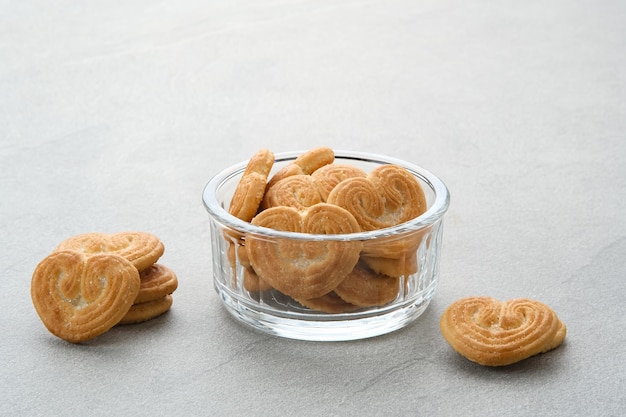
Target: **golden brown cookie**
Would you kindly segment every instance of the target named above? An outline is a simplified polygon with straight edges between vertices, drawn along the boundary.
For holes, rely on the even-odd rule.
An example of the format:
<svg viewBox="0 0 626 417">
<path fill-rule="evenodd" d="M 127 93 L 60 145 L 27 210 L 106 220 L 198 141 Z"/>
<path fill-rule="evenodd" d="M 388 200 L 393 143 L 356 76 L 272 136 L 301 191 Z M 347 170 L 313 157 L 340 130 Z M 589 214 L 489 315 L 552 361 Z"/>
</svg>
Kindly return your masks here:
<svg viewBox="0 0 626 417">
<path fill-rule="evenodd" d="M 55 335 L 70 342 L 77 343 L 91 339 L 109 330 L 128 312 L 139 291 L 140 283 L 139 273 L 130 261 L 119 255 L 110 253 L 98 253 L 90 255 L 71 250 L 59 250 L 49 255 L 40 262 L 33 273 L 31 284 L 31 297 L 37 313 L 48 330 Z"/>
<path fill-rule="evenodd" d="M 351 312 L 360 308 L 360 307 L 349 303 L 344 300 L 335 293 L 331 292 L 329 293 L 317 298 L 305 300 L 295 300 L 305 307 L 327 313 L 336 314 Z"/>
<path fill-rule="evenodd" d="M 234 272 L 236 273 L 237 263 L 245 267 L 249 267 L 250 264 L 246 250 L 244 245 L 245 243 L 243 239 L 238 240 L 239 243 L 230 242 L 227 251 L 227 258 Z"/>
<path fill-rule="evenodd" d="M 293 239 L 270 238 L 247 234 L 245 245 L 251 265 L 259 276 L 272 287 L 296 299 L 310 299 L 320 297 L 335 288 L 357 263 L 362 244 L 356 241 Z M 361 231 L 358 224 L 349 212 L 339 207 L 324 203 L 319 203 L 302 212 L 290 207 L 275 207 L 263 211 L 253 219 L 252 224 L 281 231 L 318 234 L 347 234 Z"/>
<path fill-rule="evenodd" d="M 233 195 L 229 208 L 229 213 L 238 218 L 247 222 L 251 221 L 256 214 L 262 201 L 264 196 L 267 179 L 274 162 L 274 154 L 270 151 L 266 149 L 261 149 L 250 159 Z"/>
<path fill-rule="evenodd" d="M 395 299 L 399 293 L 400 285 L 400 278 L 387 276 L 374 272 L 360 261 L 355 267 L 341 282 L 334 290 L 337 295 L 346 302 L 363 307 L 382 306 Z"/>
<path fill-rule="evenodd" d="M 425 196 L 420 184 L 414 176 L 404 168 L 396 165 L 381 165 L 368 174 L 367 178 L 358 177 L 346 179 L 335 186 L 328 196 L 327 202 L 344 208 L 352 213 L 363 230 L 368 231 L 386 228 L 406 222 L 415 218 L 425 212 L 427 208 Z"/>
<path fill-rule="evenodd" d="M 270 285 L 258 276 L 252 267 L 248 266 L 249 267 L 244 267 L 243 280 L 243 285 L 246 290 L 250 292 L 257 292 L 268 291 L 272 289 L 271 285 Z"/>
<path fill-rule="evenodd" d="M 264 196 L 268 176 L 274 163 L 274 154 L 267 149 L 260 149 L 251 157 L 237 186 L 234 193 L 229 206 L 229 213 L 242 220 L 248 222 L 254 217 L 259 209 Z M 236 286 L 236 252 L 241 253 L 237 248 L 242 248 L 244 243 L 241 235 L 229 229 L 224 232 L 224 238 L 229 242 L 228 257 L 234 272 L 233 279 Z"/>
<path fill-rule="evenodd" d="M 277 182 L 272 186 L 267 188 L 265 194 L 262 204 L 263 209 L 279 206 L 290 206 L 301 210 L 323 201 L 317 186 L 311 176 L 307 175 L 294 175 L 285 178 Z"/>
<path fill-rule="evenodd" d="M 403 257 L 407 253 L 415 253 L 423 242 L 424 238 L 428 239 L 433 226 L 429 226 L 418 230 L 413 230 L 396 234 L 391 234 L 388 236 L 380 236 L 375 239 L 368 240 L 364 242 L 363 255 L 370 257 L 399 258 Z"/>
<path fill-rule="evenodd" d="M 365 256 L 361 256 L 361 259 L 369 268 L 377 273 L 386 275 L 392 277 L 397 277 L 408 276 L 416 273 L 418 269 L 418 264 L 417 253 L 413 252 L 403 253 L 400 257 L 396 258 L 373 257 Z"/>
<path fill-rule="evenodd" d="M 269 181 L 267 187 L 270 188 L 277 182 L 287 177 L 294 175 L 310 175 L 318 169 L 334 161 L 334 152 L 331 148 L 325 147 L 319 147 L 308 151 L 300 155 L 291 163 L 285 166 L 273 175 Z"/>
<path fill-rule="evenodd" d="M 347 164 L 337 164 L 333 163 L 321 167 L 313 172 L 311 176 L 318 187 L 318 191 L 321 196 L 323 201 L 327 201 L 328 196 L 334 187 L 341 182 L 349 178 L 362 177 L 364 178 L 368 176 L 365 171 L 355 166 Z"/>
<path fill-rule="evenodd" d="M 60 243 L 55 251 L 70 250 L 82 252 L 88 255 L 102 253 L 106 253 L 115 254 L 123 257 L 129 261 L 140 271 L 155 263 L 164 253 L 164 246 L 158 237 L 148 233 L 132 231 L 112 234 L 98 233 L 91 233 L 83 234 L 71 237 Z"/>
<path fill-rule="evenodd" d="M 443 313 L 440 320 L 441 333 L 451 346 L 464 357 L 481 365 L 500 366 L 511 364 L 558 347 L 563 341 L 566 335 L 566 327 L 551 308 L 541 302 L 523 298 L 511 300 L 503 303 L 495 299 L 487 297 L 467 297 L 453 303 Z"/>
<path fill-rule="evenodd" d="M 133 303 L 135 304 L 142 303 L 162 298 L 166 295 L 172 294 L 178 288 L 178 282 L 176 274 L 169 268 L 161 264 L 157 263 L 140 272 L 140 287 L 139 292 Z"/>
<path fill-rule="evenodd" d="M 418 268 L 418 259 L 417 252 L 425 237 L 428 239 L 431 226 L 417 231 L 411 231 L 364 241 L 363 250 L 361 254 L 361 258 L 370 268 L 376 272 L 395 277 L 406 276 L 416 273 Z"/>
<path fill-rule="evenodd" d="M 157 317 L 165 313 L 171 308 L 173 301 L 172 295 L 167 295 L 158 299 L 142 303 L 133 304 L 128 311 L 117 324 L 121 325 L 137 323 L 143 322 Z"/>
</svg>

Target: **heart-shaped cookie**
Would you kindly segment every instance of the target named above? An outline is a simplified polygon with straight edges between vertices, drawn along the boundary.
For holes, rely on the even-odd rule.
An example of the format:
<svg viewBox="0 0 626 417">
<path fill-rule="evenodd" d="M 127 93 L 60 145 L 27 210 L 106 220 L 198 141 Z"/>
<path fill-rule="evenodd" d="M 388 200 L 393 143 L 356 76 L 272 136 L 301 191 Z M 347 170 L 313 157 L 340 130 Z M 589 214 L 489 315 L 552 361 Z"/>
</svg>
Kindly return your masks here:
<svg viewBox="0 0 626 417">
<path fill-rule="evenodd" d="M 130 261 L 140 272 L 153 264 L 161 257 L 164 252 L 164 246 L 158 237 L 148 233 L 132 231 L 112 234 L 100 233 L 88 233 L 74 236 L 67 239 L 59 244 L 55 251 L 70 250 L 78 251 L 88 255 L 102 253 L 116 254 Z"/>
<path fill-rule="evenodd" d="M 384 305 L 396 298 L 399 292 L 400 286 L 400 278 L 388 276 L 376 273 L 360 261 L 355 267 L 342 281 L 335 289 L 334 292 L 345 301 L 355 305 L 363 307 L 380 306 Z"/>
<path fill-rule="evenodd" d="M 267 188 L 263 199 L 262 206 L 263 209 L 279 206 L 290 206 L 301 210 L 323 201 L 317 186 L 313 179 L 310 175 L 291 175 L 277 182 L 272 186 Z"/>
<path fill-rule="evenodd" d="M 140 283 L 139 273 L 132 263 L 119 255 L 107 253 L 88 255 L 77 251 L 61 250 L 52 253 L 40 262 L 33 273 L 31 284 L 31 297 L 36 310 L 43 323 L 51 333 L 70 342 L 77 343 L 91 339 L 107 331 L 121 320 L 131 307 L 139 291 Z"/>
<path fill-rule="evenodd" d="M 360 177 L 366 178 L 367 176 L 366 172 L 355 166 L 347 164 L 342 164 L 333 163 L 324 166 L 314 171 L 311 176 L 318 188 L 318 191 L 324 201 L 327 201 L 328 196 L 337 184 L 349 178 Z"/>
<path fill-rule="evenodd" d="M 406 222 L 417 217 L 426 211 L 427 207 L 425 196 L 420 184 L 414 176 L 404 168 L 393 164 L 379 166 L 370 172 L 366 178 L 360 177 L 350 178 L 338 183 L 328 196 L 327 202 L 344 208 L 352 213 L 363 230 L 368 231 L 386 228 Z"/>
<path fill-rule="evenodd" d="M 495 299 L 487 297 L 468 297 L 455 302 L 443 312 L 440 322 L 440 328 L 444 337 L 453 348 L 464 357 L 481 365 L 500 366 L 511 364 L 555 348 L 561 344 L 566 335 L 566 327 L 551 308 L 541 302 L 523 298 L 511 300 L 503 303 Z"/>
<path fill-rule="evenodd" d="M 252 268 L 270 286 L 296 299 L 310 299 L 320 297 L 328 293 L 339 284 L 344 277 L 351 271 L 358 260 L 362 244 L 356 241 L 299 239 L 261 236 L 248 233 L 245 238 L 245 245 Z M 283 231 L 316 234 L 347 234 L 359 232 L 360 228 L 353 216 L 346 210 L 334 205 L 319 203 L 302 212 L 290 207 L 275 207 L 262 211 L 252 221 L 253 225 Z"/>
</svg>

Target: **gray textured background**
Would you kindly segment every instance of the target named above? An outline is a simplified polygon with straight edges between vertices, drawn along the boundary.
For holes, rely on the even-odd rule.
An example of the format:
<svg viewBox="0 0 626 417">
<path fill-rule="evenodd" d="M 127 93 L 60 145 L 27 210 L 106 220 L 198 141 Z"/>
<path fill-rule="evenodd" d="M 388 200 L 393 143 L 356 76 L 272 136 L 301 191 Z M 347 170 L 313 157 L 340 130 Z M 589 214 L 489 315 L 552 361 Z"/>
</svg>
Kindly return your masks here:
<svg viewBox="0 0 626 417">
<path fill-rule="evenodd" d="M 458 415 L 583 415 L 616 416 L 626 414 L 625 292 L 626 287 L 626 2 L 615 0 L 247 1 L 0 1 L 0 290 L 3 312 L 0 316 L 0 415 L 297 415 L 301 416 Z M 446 217 L 439 289 L 427 312 L 409 327 L 383 337 L 349 343 L 309 343 L 271 338 L 246 329 L 227 316 L 212 288 L 208 220 L 199 196 L 211 175 L 267 146 L 275 152 L 310 149 L 322 145 L 384 154 L 409 160 L 438 174 L 448 185 L 453 201 Z M 37 317 L 29 296 L 30 277 L 37 263 L 65 237 L 91 231 L 115 232 L 130 229 L 151 231 L 167 246 L 162 262 L 177 272 L 180 282 L 171 313 L 145 324 L 115 329 L 84 345 L 71 345 L 49 334 Z M 466 361 L 451 350 L 438 331 L 439 315 L 448 304 L 465 295 L 535 298 L 552 306 L 569 328 L 565 344 L 556 350 L 503 369 L 484 368 Z"/>
</svg>

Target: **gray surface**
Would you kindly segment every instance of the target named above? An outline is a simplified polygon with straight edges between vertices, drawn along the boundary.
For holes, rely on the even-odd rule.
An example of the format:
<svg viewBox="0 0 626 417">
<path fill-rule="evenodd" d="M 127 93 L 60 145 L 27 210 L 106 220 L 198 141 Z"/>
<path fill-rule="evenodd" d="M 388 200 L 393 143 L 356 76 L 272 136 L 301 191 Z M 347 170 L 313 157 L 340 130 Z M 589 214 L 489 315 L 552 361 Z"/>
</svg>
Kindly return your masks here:
<svg viewBox="0 0 626 417">
<path fill-rule="evenodd" d="M 419 415 L 625 415 L 625 344 L 626 246 L 626 2 L 617 0 L 541 1 L 254 1 L 84 2 L 0 1 L 0 288 L 3 310 L 0 316 L 0 415 L 297 415 L 306 416 Z M 200 200 L 201 188 L 216 171 L 247 158 L 261 146 L 280 152 L 321 146 L 374 152 L 407 159 L 439 174 L 451 190 L 452 202 L 446 219 L 440 287 L 428 311 L 410 327 L 383 337 L 348 343 L 312 343 L 275 339 L 248 330 L 227 316 L 212 288 L 208 221 Z M 139 326 L 118 328 L 84 345 L 70 345 L 48 333 L 37 317 L 29 296 L 30 277 L 37 263 L 63 238 L 88 231 L 116 232 L 131 229 L 149 231 L 161 237 L 167 247 L 162 262 L 176 271 L 181 282 L 170 314 Z M 570 329 L 566 342 L 557 350 L 503 369 L 484 368 L 462 359 L 449 348 L 438 331 L 438 319 L 446 305 L 465 295 L 537 298 L 553 307 Z"/>
</svg>

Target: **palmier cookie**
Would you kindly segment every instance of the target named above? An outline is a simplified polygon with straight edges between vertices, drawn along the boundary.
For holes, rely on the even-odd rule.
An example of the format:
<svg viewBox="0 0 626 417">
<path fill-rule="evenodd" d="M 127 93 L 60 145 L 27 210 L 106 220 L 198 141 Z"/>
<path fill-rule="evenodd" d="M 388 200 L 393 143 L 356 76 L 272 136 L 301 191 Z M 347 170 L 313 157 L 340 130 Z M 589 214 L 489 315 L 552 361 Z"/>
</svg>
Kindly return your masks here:
<svg viewBox="0 0 626 417">
<path fill-rule="evenodd" d="M 166 295 L 172 294 L 178 288 L 178 282 L 176 274 L 169 268 L 161 264 L 157 263 L 140 272 L 140 288 L 138 294 L 134 300 L 134 304 L 142 303 L 162 298 Z"/>
<path fill-rule="evenodd" d="M 294 175 L 285 178 L 277 182 L 272 186 L 267 188 L 262 204 L 263 209 L 279 206 L 290 206 L 301 210 L 323 201 L 317 186 L 310 175 Z"/>
<path fill-rule="evenodd" d="M 252 267 L 248 266 L 249 267 L 244 267 L 243 278 L 243 285 L 246 290 L 250 292 L 259 292 L 268 291 L 273 288 L 262 279 L 258 276 Z"/>
<path fill-rule="evenodd" d="M 365 262 L 370 268 L 376 272 L 395 277 L 406 276 L 416 273 L 418 268 L 418 258 L 417 251 L 425 238 L 428 245 L 432 228 L 431 226 L 415 231 L 411 231 L 396 235 L 365 241 L 361 255 L 361 260 Z"/>
<path fill-rule="evenodd" d="M 287 177 L 295 175 L 310 175 L 318 169 L 333 162 L 335 157 L 334 152 L 331 148 L 325 147 L 320 147 L 308 151 L 300 155 L 291 163 L 285 166 L 272 176 L 267 185 L 268 189 L 271 187 L 277 182 Z"/>
<path fill-rule="evenodd" d="M 123 257 L 129 261 L 140 271 L 155 263 L 164 253 L 164 246 L 158 237 L 148 233 L 132 231 L 112 234 L 98 233 L 91 233 L 83 234 L 71 237 L 60 243 L 55 251 L 70 250 L 78 251 L 88 255 L 100 253 L 106 253 L 115 254 Z"/>
<path fill-rule="evenodd" d="M 370 257 L 394 258 L 398 259 L 406 256 L 407 253 L 415 253 L 418 249 L 425 239 L 430 239 L 430 234 L 432 230 L 432 226 L 427 226 L 418 230 L 412 230 L 396 234 L 391 234 L 388 236 L 382 236 L 364 242 L 363 255 Z"/>
<path fill-rule="evenodd" d="M 408 171 L 404 168 L 393 164 L 379 166 L 369 173 L 367 178 L 358 177 L 346 179 L 335 186 L 328 196 L 327 202 L 344 208 L 352 213 L 364 231 L 370 231 L 394 226 L 413 219 L 425 212 L 427 207 L 424 193 L 417 179 Z"/>
<path fill-rule="evenodd" d="M 140 283 L 139 273 L 130 261 L 119 255 L 108 253 L 99 253 L 88 256 L 81 252 L 69 250 L 60 250 L 52 253 L 40 262 L 33 273 L 31 284 L 31 295 L 34 306 L 43 323 L 52 334 L 73 343 L 83 342 L 102 334 L 118 323 L 129 310 L 139 291 Z"/>
<path fill-rule="evenodd" d="M 368 174 L 361 169 L 355 166 L 347 164 L 337 164 L 333 163 L 324 166 L 314 171 L 311 176 L 318 188 L 318 191 L 321 196 L 323 201 L 327 201 L 328 196 L 334 187 L 341 182 L 349 178 L 361 177 L 365 178 Z"/>
<path fill-rule="evenodd" d="M 566 335 L 566 327 L 551 308 L 541 302 L 523 298 L 511 300 L 503 303 L 490 297 L 468 297 L 455 302 L 443 312 L 440 323 L 441 332 L 450 345 L 460 354 L 473 362 L 489 366 L 501 366 L 511 364 L 558 347 L 563 341 Z"/>
<path fill-rule="evenodd" d="M 238 244 L 231 243 L 227 252 L 227 256 L 233 272 L 233 286 L 238 287 L 237 276 L 239 270 L 238 265 L 243 266 L 243 286 L 245 290 L 255 293 L 270 290 L 272 287 L 264 281 L 260 279 L 250 264 L 247 253 L 243 244 Z M 240 241 L 243 243 L 243 239 Z"/>
<path fill-rule="evenodd" d="M 360 308 L 359 306 L 347 302 L 343 299 L 333 292 L 329 293 L 317 298 L 305 300 L 296 300 L 297 302 L 305 307 L 327 313 L 336 314 L 351 312 Z"/>
<path fill-rule="evenodd" d="M 416 273 L 418 269 L 418 261 L 416 252 L 408 252 L 397 258 L 372 257 L 366 256 L 361 256 L 361 261 L 369 267 L 374 272 L 392 277 L 397 277 L 408 276 Z"/>
<path fill-rule="evenodd" d="M 229 206 L 229 213 L 243 221 L 250 222 L 257 212 L 263 199 L 265 191 L 267 179 L 274 162 L 274 154 L 270 151 L 266 149 L 261 149 L 250 159 L 243 174 L 236 188 Z"/>
<path fill-rule="evenodd" d="M 265 291 L 266 290 L 271 289 L 271 287 L 258 278 L 250 264 L 247 252 L 245 248 L 243 239 L 240 239 L 238 244 L 231 242 L 227 250 L 227 257 L 233 273 L 233 284 L 236 288 L 238 284 L 237 279 L 237 275 L 239 271 L 238 265 L 243 266 L 243 285 L 245 289 L 251 292 Z"/>
<path fill-rule="evenodd" d="M 245 245 L 251 265 L 256 273 L 268 284 L 295 299 L 310 299 L 320 297 L 334 289 L 353 268 L 358 260 L 362 243 L 357 241 L 292 239 L 270 238 L 248 234 Z M 282 231 L 317 234 L 346 234 L 359 232 L 360 228 L 352 215 L 347 211 L 339 207 L 324 203 L 320 203 L 302 211 L 289 207 L 275 207 L 263 211 L 252 220 L 253 225 Z"/>
<path fill-rule="evenodd" d="M 274 154 L 267 149 L 259 149 L 250 159 L 247 164 L 241 179 L 237 185 L 229 206 L 229 213 L 243 221 L 250 222 L 259 209 L 264 195 L 268 176 L 274 163 Z M 236 268 L 235 257 L 230 255 L 235 255 L 236 248 L 243 244 L 242 236 L 234 231 L 228 230 L 223 233 L 225 238 L 229 243 L 228 253 L 234 273 L 233 277 L 236 285 Z"/>
<path fill-rule="evenodd" d="M 142 303 L 132 305 L 128 311 L 117 324 L 122 325 L 144 322 L 157 317 L 165 313 L 171 308 L 173 302 L 173 298 L 171 295 L 167 295 L 158 299 Z"/>
<path fill-rule="evenodd" d="M 342 281 L 334 290 L 337 295 L 346 302 L 362 307 L 382 306 L 395 299 L 399 293 L 400 285 L 400 278 L 387 276 L 374 272 L 360 261 L 355 267 Z"/>
<path fill-rule="evenodd" d="M 233 270 L 235 280 L 236 280 L 237 266 L 239 264 L 245 267 L 249 267 L 250 265 L 247 253 L 245 249 L 244 243 L 243 239 L 239 239 L 239 243 L 230 242 L 226 254 L 230 265 Z"/>
</svg>

